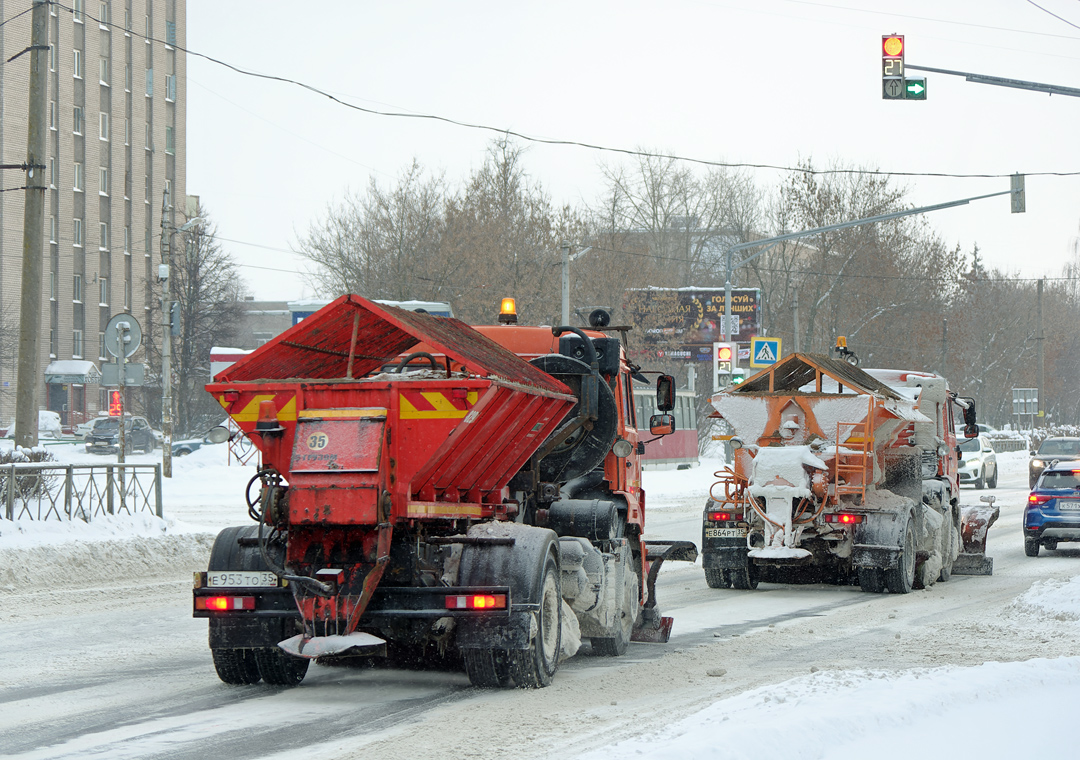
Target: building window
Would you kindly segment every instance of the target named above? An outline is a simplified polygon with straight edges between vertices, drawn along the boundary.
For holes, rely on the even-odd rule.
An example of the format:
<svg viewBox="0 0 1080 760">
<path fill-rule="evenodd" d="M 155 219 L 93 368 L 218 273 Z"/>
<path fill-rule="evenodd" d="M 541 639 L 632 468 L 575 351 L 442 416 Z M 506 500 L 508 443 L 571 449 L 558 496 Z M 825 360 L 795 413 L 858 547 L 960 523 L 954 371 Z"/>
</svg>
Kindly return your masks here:
<svg viewBox="0 0 1080 760">
<path fill-rule="evenodd" d="M 98 354 L 99 360 L 106 361 L 105 334 L 104 332 L 99 332 L 99 350 Z"/>
<path fill-rule="evenodd" d="M 50 243 L 57 243 L 57 219 L 55 215 L 51 215 L 50 218 L 50 234 L 49 239 Z"/>
<path fill-rule="evenodd" d="M 151 133 L 151 127 L 149 123 L 146 123 L 145 128 L 145 150 L 152 150 Z"/>
<path fill-rule="evenodd" d="M 130 8 L 125 7 L 124 18 L 124 28 L 126 33 L 130 34 L 131 28 L 131 15 Z"/>
<path fill-rule="evenodd" d="M 57 129 L 56 118 L 56 101 L 49 101 L 48 118 L 49 128 L 54 131 Z"/>
<path fill-rule="evenodd" d="M 50 186 L 54 189 L 57 185 L 57 166 L 55 158 L 49 158 L 49 168 Z"/>
<path fill-rule="evenodd" d="M 167 101 L 176 101 L 176 75 L 166 75 L 165 80 L 166 92 L 165 97 Z"/>
<path fill-rule="evenodd" d="M 50 357 L 55 359 L 58 353 L 56 332 L 54 329 L 50 329 Z"/>
<path fill-rule="evenodd" d="M 73 133 L 79 135 L 83 134 L 83 108 L 76 106 L 73 109 Z"/>
<path fill-rule="evenodd" d="M 99 225 L 100 236 L 99 249 L 102 250 L 108 250 L 109 246 L 108 223 L 102 221 Z"/>
<path fill-rule="evenodd" d="M 274 336 L 273 333 L 265 332 L 254 332 L 253 336 L 255 347 L 257 348 L 272 340 Z"/>
<path fill-rule="evenodd" d="M 83 72 L 82 51 L 77 49 L 74 52 L 74 61 L 73 72 L 74 78 L 80 79 L 83 78 Z"/>
<path fill-rule="evenodd" d="M 165 134 L 165 152 L 169 154 L 174 154 L 175 150 L 174 143 L 174 127 L 166 127 Z"/>
<path fill-rule="evenodd" d="M 99 58 L 99 79 L 101 84 L 109 85 L 110 81 L 110 60 L 106 57 L 103 56 Z"/>
<path fill-rule="evenodd" d="M 150 17 L 147 13 L 144 17 L 145 21 L 145 39 L 147 44 L 150 44 L 151 40 L 152 32 Z"/>
<path fill-rule="evenodd" d="M 55 302 L 56 298 L 56 271 L 50 271 L 50 300 Z"/>
<path fill-rule="evenodd" d="M 83 220 L 79 218 L 75 218 L 73 221 L 73 246 L 78 247 L 82 247 L 83 243 L 82 239 L 83 237 Z"/>
<path fill-rule="evenodd" d="M 130 226 L 125 226 L 124 229 L 123 246 L 123 250 L 125 254 L 130 255 Z"/>
<path fill-rule="evenodd" d="M 83 334 L 82 330 L 73 330 L 72 357 L 76 359 L 81 359 L 83 354 Z"/>
<path fill-rule="evenodd" d="M 126 146 L 130 145 L 130 119 L 125 118 L 124 125 L 124 145 Z"/>
<path fill-rule="evenodd" d="M 99 112 L 99 137 L 101 141 L 109 141 L 109 114 L 106 112 Z"/>
<path fill-rule="evenodd" d="M 84 0 L 73 0 L 73 9 L 74 21 L 78 23 L 83 23 Z"/>
<path fill-rule="evenodd" d="M 148 175 L 145 179 L 145 202 L 149 204 L 151 201 L 151 180 Z"/>
<path fill-rule="evenodd" d="M 110 18 L 110 6 L 108 2 L 100 2 L 99 7 L 99 23 L 104 29 L 109 24 Z"/>
<path fill-rule="evenodd" d="M 82 303 L 82 276 L 76 273 L 73 277 L 73 301 L 77 303 Z"/>
<path fill-rule="evenodd" d="M 124 310 L 131 310 L 131 293 L 132 289 L 130 280 L 125 280 L 124 287 Z"/>
<path fill-rule="evenodd" d="M 165 205 L 171 207 L 171 180 L 166 179 L 164 185 Z"/>
<path fill-rule="evenodd" d="M 132 68 L 130 64 L 125 64 L 125 90 L 130 93 L 131 91 L 132 72 Z"/>
<path fill-rule="evenodd" d="M 147 69 L 146 74 L 146 97 L 153 97 L 153 69 Z"/>
<path fill-rule="evenodd" d="M 55 72 L 56 68 L 56 45 L 50 45 L 49 48 L 49 70 Z"/>
<path fill-rule="evenodd" d="M 176 44 L 176 26 L 175 22 L 166 21 L 166 43 L 175 46 Z"/>
<path fill-rule="evenodd" d="M 109 196 L 109 186 L 108 167 L 99 167 L 99 194 L 103 196 Z"/>
<path fill-rule="evenodd" d="M 77 191 L 82 192 L 84 189 L 83 164 L 78 162 L 74 163 L 74 190 Z"/>
<path fill-rule="evenodd" d="M 109 297 L 108 282 L 107 278 L 101 277 L 103 278 L 99 278 L 99 306 L 108 306 Z"/>
</svg>

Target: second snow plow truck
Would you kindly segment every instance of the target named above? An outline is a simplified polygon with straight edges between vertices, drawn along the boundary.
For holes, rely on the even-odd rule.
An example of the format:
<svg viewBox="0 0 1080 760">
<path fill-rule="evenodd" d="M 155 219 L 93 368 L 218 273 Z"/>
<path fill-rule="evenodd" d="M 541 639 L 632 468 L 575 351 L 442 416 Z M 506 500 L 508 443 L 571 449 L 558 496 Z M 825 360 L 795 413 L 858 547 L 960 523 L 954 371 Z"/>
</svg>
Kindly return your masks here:
<svg viewBox="0 0 1080 760">
<path fill-rule="evenodd" d="M 858 583 L 864 591 L 902 593 L 948 579 L 952 573 L 991 574 L 993 561 L 985 556 L 986 531 L 998 515 L 993 505 L 960 507 L 957 474 L 958 451 L 953 422 L 962 418 L 966 437 L 977 436 L 974 400 L 957 397 L 939 374 L 911 371 L 861 369 L 842 359 L 796 352 L 739 385 L 720 391 L 711 400 L 716 410 L 734 429 L 734 461 L 714 486 L 704 511 L 702 558 L 707 581 L 711 587 L 755 588 L 759 581 Z"/>
<path fill-rule="evenodd" d="M 217 674 L 227 683 L 299 684 L 311 659 L 379 655 L 403 661 L 461 661 L 474 685 L 540 687 L 549 684 L 562 656 L 572 655 L 583 637 L 597 654 L 621 655 L 631 640 L 667 641 L 672 619 L 660 617 L 653 588 L 664 560 L 696 560 L 696 548 L 691 542 L 644 541 L 644 501 L 631 383 L 637 369 L 628 362 L 620 341 L 596 329 L 521 327 L 507 308 L 496 326 L 472 328 L 459 321 L 380 305 L 356 296 L 343 296 L 218 374 L 206 388 L 261 451 L 262 465 L 247 489 L 252 525 L 225 529 L 214 543 L 207 572 L 195 573 L 194 615 L 209 618 L 209 642 Z M 672 377 L 657 380 L 659 409 L 670 409 L 675 397 Z"/>
</svg>

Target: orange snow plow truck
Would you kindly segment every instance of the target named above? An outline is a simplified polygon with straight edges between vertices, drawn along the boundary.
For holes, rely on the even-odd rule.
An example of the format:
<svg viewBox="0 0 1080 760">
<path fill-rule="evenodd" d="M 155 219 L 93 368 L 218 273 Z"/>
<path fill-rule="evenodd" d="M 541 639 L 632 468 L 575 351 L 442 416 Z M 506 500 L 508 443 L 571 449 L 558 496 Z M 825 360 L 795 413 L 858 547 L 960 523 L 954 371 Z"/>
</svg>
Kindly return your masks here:
<svg viewBox="0 0 1080 760">
<path fill-rule="evenodd" d="M 759 581 L 858 583 L 864 591 L 906 593 L 958 574 L 991 574 L 993 561 L 985 556 L 986 531 L 998 516 L 996 507 L 960 506 L 957 472 L 959 456 L 954 424 L 962 419 L 966 438 L 977 436 L 974 401 L 951 392 L 942 376 L 924 372 L 864 369 L 852 365 L 853 352 L 842 351 L 846 359 L 793 353 L 745 382 L 717 393 L 711 400 L 718 414 L 733 426 L 734 465 L 721 473 L 704 510 L 702 559 L 709 586 L 754 589 Z"/>
<path fill-rule="evenodd" d="M 472 328 L 455 319 L 412 312 L 344 295 L 217 375 L 207 389 L 261 452 L 261 466 L 247 488 L 252 525 L 225 529 L 214 542 L 207 571 L 195 575 L 194 616 L 209 618 L 209 642 L 218 676 L 227 683 L 298 684 L 312 659 L 373 656 L 404 664 L 430 663 L 462 665 L 475 686 L 541 687 L 549 684 L 560 662 L 587 639 L 594 654 L 622 655 L 631 640 L 667 642 L 672 619 L 660 617 L 654 594 L 656 576 L 664 560 L 696 560 L 693 543 L 645 541 L 640 459 L 645 444 L 637 439 L 631 383 L 639 369 L 628 362 L 621 341 L 597 329 L 522 327 L 505 303 L 500 325 Z M 657 379 L 658 409 L 671 409 L 675 399 L 673 378 Z M 606 327 L 607 314 L 599 311 L 590 322 Z M 657 432 L 670 418 L 656 415 Z"/>
</svg>

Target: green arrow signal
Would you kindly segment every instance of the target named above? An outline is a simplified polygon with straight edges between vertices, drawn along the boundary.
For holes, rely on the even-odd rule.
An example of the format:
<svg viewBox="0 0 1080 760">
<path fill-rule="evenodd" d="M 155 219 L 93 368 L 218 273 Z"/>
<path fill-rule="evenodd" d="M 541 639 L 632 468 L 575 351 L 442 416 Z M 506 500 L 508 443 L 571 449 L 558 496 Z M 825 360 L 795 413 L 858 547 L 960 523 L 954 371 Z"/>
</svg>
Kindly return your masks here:
<svg viewBox="0 0 1080 760">
<path fill-rule="evenodd" d="M 925 77 L 918 79 L 905 79 L 905 99 L 925 100 L 927 91 Z"/>
</svg>

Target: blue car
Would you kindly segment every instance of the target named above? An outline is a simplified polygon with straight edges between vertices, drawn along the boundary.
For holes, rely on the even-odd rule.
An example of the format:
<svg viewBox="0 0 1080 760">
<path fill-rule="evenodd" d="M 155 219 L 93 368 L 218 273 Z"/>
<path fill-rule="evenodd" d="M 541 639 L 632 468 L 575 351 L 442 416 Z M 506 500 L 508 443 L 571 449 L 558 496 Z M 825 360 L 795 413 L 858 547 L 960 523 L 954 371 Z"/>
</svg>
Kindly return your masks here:
<svg viewBox="0 0 1080 760">
<path fill-rule="evenodd" d="M 1023 524 L 1025 550 L 1026 556 L 1037 557 L 1042 546 L 1055 551 L 1060 541 L 1080 541 L 1080 461 L 1062 461 L 1053 463 L 1043 471 L 1030 495 L 1025 509 Z"/>
</svg>

